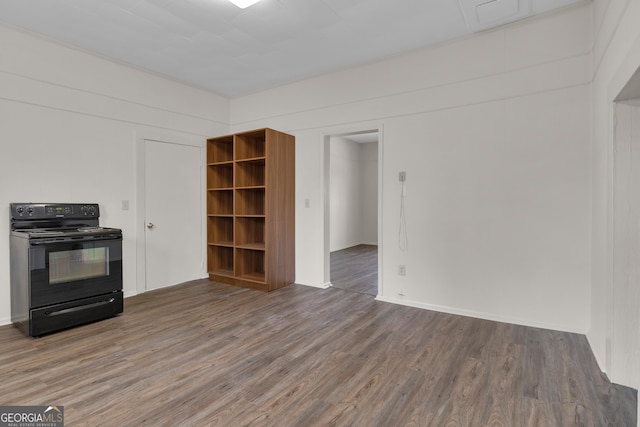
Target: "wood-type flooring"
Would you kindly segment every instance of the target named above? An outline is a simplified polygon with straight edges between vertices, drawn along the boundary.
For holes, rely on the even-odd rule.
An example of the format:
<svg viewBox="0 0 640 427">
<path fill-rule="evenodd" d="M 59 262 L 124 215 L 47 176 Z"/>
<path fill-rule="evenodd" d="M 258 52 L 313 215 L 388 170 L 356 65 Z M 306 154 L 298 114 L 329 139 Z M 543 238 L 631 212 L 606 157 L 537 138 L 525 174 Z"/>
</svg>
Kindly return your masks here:
<svg viewBox="0 0 640 427">
<path fill-rule="evenodd" d="M 378 292 L 378 249 L 377 245 L 366 245 L 362 244 L 336 251 L 330 253 L 331 280 L 332 286 L 341 289 L 376 296 Z"/>
<path fill-rule="evenodd" d="M 636 426 L 636 391 L 612 384 L 599 371 L 584 336 L 451 315 L 375 301 L 371 296 L 332 288 L 324 290 L 295 284 L 267 294 L 200 280 L 131 297 L 125 300 L 125 312 L 118 317 L 34 339 L 26 337 L 12 326 L 0 327 L 0 405 L 64 405 L 65 426 L 452 426 Z"/>
</svg>

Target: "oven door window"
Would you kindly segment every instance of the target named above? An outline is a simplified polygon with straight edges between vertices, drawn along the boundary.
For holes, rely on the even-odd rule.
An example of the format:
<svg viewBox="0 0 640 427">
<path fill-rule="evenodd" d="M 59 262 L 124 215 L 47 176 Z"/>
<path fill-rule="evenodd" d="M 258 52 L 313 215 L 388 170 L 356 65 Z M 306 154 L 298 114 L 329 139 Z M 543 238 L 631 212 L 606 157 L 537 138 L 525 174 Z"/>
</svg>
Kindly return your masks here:
<svg viewBox="0 0 640 427">
<path fill-rule="evenodd" d="M 32 242 L 29 251 L 30 279 L 30 294 L 32 307 L 39 307 L 122 290 L 122 239 L 105 239 L 104 240 L 53 242 Z"/>
<path fill-rule="evenodd" d="M 63 251 L 49 252 L 49 283 L 53 285 L 68 282 L 105 276 L 109 275 L 109 247 L 93 247 Z"/>
</svg>

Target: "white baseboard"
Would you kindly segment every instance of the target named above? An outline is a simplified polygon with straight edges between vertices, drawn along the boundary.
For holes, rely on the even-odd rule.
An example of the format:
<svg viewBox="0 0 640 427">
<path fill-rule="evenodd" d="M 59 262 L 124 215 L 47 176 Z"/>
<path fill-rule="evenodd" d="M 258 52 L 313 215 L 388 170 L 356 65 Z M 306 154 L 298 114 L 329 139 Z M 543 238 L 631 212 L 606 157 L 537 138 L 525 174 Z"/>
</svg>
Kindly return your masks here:
<svg viewBox="0 0 640 427">
<path fill-rule="evenodd" d="M 468 317 L 513 324 L 524 326 L 532 327 L 571 333 L 586 334 L 586 330 L 573 330 L 563 325 L 548 323 L 531 321 L 526 319 L 516 318 L 505 316 L 499 316 L 494 314 L 474 311 L 461 309 L 445 306 L 434 305 L 410 300 L 395 298 L 389 298 L 378 295 L 375 299 L 380 301 L 440 312 Z"/>
<path fill-rule="evenodd" d="M 316 284 L 306 283 L 298 281 L 296 281 L 295 284 L 297 284 L 312 287 L 324 289 L 331 287 L 331 283 L 329 282 L 328 282 L 321 284 Z"/>
</svg>

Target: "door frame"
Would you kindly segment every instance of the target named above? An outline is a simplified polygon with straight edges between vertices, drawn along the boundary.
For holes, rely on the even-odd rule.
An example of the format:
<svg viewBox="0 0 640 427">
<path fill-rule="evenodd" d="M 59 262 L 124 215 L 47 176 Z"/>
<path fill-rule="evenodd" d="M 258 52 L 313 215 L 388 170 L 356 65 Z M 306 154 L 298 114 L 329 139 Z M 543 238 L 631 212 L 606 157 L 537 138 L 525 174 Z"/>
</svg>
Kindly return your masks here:
<svg viewBox="0 0 640 427">
<path fill-rule="evenodd" d="M 378 267 L 378 283 L 376 300 L 384 296 L 383 275 L 383 173 L 383 165 L 384 129 L 382 124 L 379 125 L 355 127 L 350 129 L 324 133 L 322 136 L 323 140 L 322 171 L 322 181 L 323 189 L 322 193 L 323 211 L 323 269 L 325 287 L 331 287 L 330 276 L 330 272 L 331 268 L 330 261 L 330 144 L 331 138 L 356 134 L 374 132 L 378 132 L 378 171 L 377 175 L 378 185 L 378 198 L 377 202 L 378 220 L 378 234 L 377 238 L 378 252 L 377 269 Z"/>
<path fill-rule="evenodd" d="M 146 185 L 145 181 L 146 171 L 145 165 L 146 157 L 145 143 L 149 141 L 194 147 L 200 149 L 200 189 L 206 188 L 205 157 L 204 149 L 206 141 L 204 138 L 191 135 L 154 135 L 140 134 L 136 136 L 135 159 L 136 169 L 135 189 L 135 229 L 136 251 L 136 294 L 148 292 L 146 285 L 146 220 Z M 200 206 L 201 229 L 206 231 L 206 195 L 204 191 L 200 191 L 201 195 Z M 204 278 L 206 271 L 206 241 L 204 233 L 201 240 L 201 266 Z"/>
</svg>

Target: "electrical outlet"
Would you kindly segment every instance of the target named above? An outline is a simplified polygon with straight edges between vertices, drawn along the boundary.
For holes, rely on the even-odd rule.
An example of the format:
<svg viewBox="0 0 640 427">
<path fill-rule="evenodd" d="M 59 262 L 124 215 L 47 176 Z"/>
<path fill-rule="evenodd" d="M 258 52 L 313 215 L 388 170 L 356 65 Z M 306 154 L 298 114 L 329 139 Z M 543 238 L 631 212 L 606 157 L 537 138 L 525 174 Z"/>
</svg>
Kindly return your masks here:
<svg viewBox="0 0 640 427">
<path fill-rule="evenodd" d="M 403 276 L 407 275 L 406 274 L 406 266 L 404 265 L 399 265 L 398 268 L 398 275 Z"/>
<path fill-rule="evenodd" d="M 406 171 L 400 171 L 399 174 L 399 181 L 401 182 L 405 182 L 406 180 Z"/>
</svg>

